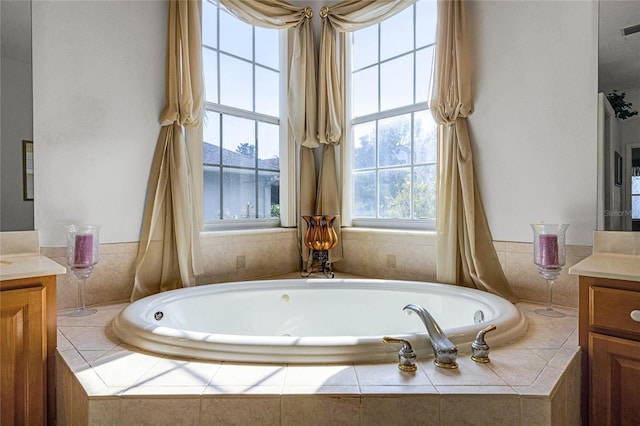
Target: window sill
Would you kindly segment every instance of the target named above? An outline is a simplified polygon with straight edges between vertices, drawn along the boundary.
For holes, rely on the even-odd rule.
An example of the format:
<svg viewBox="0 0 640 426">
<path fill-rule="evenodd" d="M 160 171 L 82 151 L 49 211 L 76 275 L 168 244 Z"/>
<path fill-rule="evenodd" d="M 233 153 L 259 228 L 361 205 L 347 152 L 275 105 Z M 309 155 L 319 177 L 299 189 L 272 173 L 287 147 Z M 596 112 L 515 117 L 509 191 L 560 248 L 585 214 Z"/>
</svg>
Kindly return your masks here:
<svg viewBox="0 0 640 426">
<path fill-rule="evenodd" d="M 402 235 L 413 236 L 421 236 L 435 238 L 436 236 L 436 231 L 430 230 L 390 229 L 377 228 L 357 227 L 344 227 L 340 230 L 343 234 L 347 233 L 360 234 L 358 233 L 370 235 L 372 234 L 381 235 L 389 235 L 398 236 Z"/>
<path fill-rule="evenodd" d="M 241 229 L 230 229 L 208 230 L 200 232 L 200 236 L 204 237 L 211 236 L 239 236 L 253 234 L 285 233 L 291 232 L 295 232 L 297 228 L 275 227 L 270 228 L 263 228 Z"/>
</svg>

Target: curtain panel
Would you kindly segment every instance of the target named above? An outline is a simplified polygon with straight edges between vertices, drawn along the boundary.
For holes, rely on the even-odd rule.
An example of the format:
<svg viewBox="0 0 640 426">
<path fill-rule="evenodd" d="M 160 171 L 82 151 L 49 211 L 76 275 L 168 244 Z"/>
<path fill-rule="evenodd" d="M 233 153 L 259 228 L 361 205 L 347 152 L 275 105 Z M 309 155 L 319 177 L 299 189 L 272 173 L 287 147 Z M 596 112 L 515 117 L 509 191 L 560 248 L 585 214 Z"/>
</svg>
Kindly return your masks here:
<svg viewBox="0 0 640 426">
<path fill-rule="evenodd" d="M 507 281 L 497 256 L 476 182 L 471 147 L 467 125 L 467 118 L 473 111 L 471 91 L 471 68 L 464 0 L 438 0 L 438 12 L 434 80 L 430 109 L 438 125 L 438 141 L 437 232 L 437 281 L 477 288 L 500 295 L 513 302 L 518 300 Z"/>
<path fill-rule="evenodd" d="M 188 145 L 198 148 L 202 142 L 203 86 L 201 47 L 201 1 L 173 0 L 169 4 L 169 14 L 166 65 L 165 105 L 160 117 L 161 126 L 151 170 L 140 244 L 138 251 L 134 285 L 131 301 L 166 290 L 195 285 L 195 276 L 202 273 L 199 235 L 202 218 L 202 209 L 195 192 L 191 166 L 192 158 L 199 159 L 197 155 L 190 154 Z"/>
</svg>

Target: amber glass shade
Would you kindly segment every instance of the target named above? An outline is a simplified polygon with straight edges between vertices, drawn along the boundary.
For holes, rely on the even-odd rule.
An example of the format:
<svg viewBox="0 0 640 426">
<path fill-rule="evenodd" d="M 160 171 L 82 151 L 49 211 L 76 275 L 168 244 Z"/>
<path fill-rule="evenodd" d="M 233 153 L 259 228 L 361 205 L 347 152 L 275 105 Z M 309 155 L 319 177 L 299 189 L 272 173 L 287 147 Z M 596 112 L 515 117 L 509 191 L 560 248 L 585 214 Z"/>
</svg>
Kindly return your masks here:
<svg viewBox="0 0 640 426">
<path fill-rule="evenodd" d="M 338 242 L 337 234 L 333 228 L 333 223 L 338 216 L 322 215 L 315 215 L 313 216 L 302 216 L 308 225 L 304 240 L 307 247 L 313 250 L 329 250 L 336 246 Z"/>
</svg>

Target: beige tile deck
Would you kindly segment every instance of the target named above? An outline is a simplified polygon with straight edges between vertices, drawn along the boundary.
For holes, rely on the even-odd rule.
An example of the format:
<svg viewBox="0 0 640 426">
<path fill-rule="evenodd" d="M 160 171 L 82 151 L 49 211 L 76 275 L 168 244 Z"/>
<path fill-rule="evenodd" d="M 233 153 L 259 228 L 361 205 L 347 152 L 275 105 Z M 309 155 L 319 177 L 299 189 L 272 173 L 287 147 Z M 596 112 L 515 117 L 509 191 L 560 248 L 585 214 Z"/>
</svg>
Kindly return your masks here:
<svg viewBox="0 0 640 426">
<path fill-rule="evenodd" d="M 482 419 L 474 418 L 477 406 L 490 416 L 492 424 L 579 424 L 579 400 L 574 389 L 579 389 L 579 348 L 577 342 L 577 310 L 566 308 L 566 318 L 544 318 L 533 313 L 536 304 L 519 302 L 518 306 L 528 318 L 529 329 L 525 337 L 509 346 L 491 349 L 491 363 L 479 364 L 471 361 L 467 352 L 459 355 L 459 370 L 436 369 L 431 359 L 419 359 L 419 369 L 413 373 L 401 372 L 395 363 L 379 363 L 332 365 L 240 364 L 182 359 L 142 351 L 120 342 L 111 331 L 111 321 L 127 304 L 98 306 L 99 313 L 92 317 L 80 318 L 59 317 L 58 368 L 59 420 L 87 419 L 88 423 L 147 424 L 167 424 L 180 418 L 180 424 L 247 424 L 298 424 L 301 418 L 327 423 L 339 418 L 341 424 L 373 424 L 382 419 L 422 418 L 430 424 L 474 424 Z"/>
</svg>

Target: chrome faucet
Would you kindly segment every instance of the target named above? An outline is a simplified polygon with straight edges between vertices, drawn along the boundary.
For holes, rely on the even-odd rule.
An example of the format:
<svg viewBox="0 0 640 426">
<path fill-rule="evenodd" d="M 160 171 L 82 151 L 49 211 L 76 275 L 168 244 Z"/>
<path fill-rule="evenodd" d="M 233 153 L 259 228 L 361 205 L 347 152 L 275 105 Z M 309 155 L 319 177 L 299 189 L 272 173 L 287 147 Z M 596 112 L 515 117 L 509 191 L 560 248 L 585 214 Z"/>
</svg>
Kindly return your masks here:
<svg viewBox="0 0 640 426">
<path fill-rule="evenodd" d="M 425 308 L 419 305 L 409 304 L 402 309 L 405 311 L 409 310 L 414 312 L 420 317 L 426 328 L 433 348 L 435 359 L 434 364 L 439 367 L 453 369 L 458 367 L 456 362 L 457 356 L 457 347 L 450 341 L 434 319 Z"/>
</svg>

